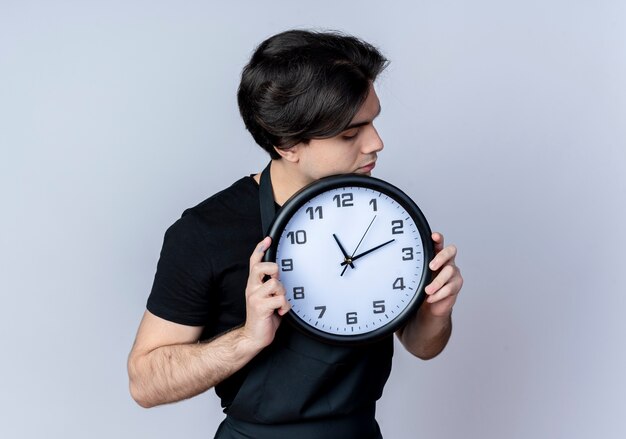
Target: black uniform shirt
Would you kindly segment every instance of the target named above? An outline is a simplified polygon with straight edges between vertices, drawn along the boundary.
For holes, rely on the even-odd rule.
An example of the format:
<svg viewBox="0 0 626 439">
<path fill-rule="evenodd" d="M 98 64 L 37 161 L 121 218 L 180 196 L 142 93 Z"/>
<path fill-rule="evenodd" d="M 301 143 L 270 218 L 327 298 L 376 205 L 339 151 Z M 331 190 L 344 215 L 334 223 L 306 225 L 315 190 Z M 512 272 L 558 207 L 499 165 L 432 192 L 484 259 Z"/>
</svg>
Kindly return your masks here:
<svg viewBox="0 0 626 439">
<path fill-rule="evenodd" d="M 256 245 L 263 238 L 259 205 L 259 187 L 252 177 L 244 177 L 231 186 L 183 213 L 182 217 L 167 230 L 147 308 L 152 313 L 169 321 L 192 326 L 203 326 L 202 339 L 209 339 L 245 322 L 245 290 L 249 269 L 249 259 Z M 380 396 L 390 372 L 393 343 L 391 336 L 374 344 L 358 347 L 341 347 L 324 344 L 299 333 L 286 324 L 281 324 L 274 342 L 242 369 L 215 387 L 227 415 L 250 423 L 271 424 L 295 423 L 350 415 L 371 408 Z"/>
</svg>

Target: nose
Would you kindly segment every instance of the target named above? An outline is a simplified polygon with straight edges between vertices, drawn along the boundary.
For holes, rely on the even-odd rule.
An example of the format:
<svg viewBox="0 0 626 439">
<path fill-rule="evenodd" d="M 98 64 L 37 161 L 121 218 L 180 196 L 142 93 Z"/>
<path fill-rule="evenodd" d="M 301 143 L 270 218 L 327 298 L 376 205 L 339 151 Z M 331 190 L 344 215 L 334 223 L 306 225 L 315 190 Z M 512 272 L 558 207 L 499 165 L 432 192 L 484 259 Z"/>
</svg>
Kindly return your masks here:
<svg viewBox="0 0 626 439">
<path fill-rule="evenodd" d="M 373 124 L 369 124 L 367 127 L 367 135 L 364 141 L 362 151 L 364 154 L 368 154 L 381 151 L 384 147 L 383 141 Z"/>
</svg>

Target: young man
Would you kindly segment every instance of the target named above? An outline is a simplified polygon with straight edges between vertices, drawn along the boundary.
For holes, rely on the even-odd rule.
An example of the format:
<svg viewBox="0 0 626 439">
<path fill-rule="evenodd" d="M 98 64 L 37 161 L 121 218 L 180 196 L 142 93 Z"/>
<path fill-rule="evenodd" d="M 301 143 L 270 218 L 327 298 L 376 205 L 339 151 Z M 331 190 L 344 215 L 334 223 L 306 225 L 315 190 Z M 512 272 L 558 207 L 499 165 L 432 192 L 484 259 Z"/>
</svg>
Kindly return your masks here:
<svg viewBox="0 0 626 439">
<path fill-rule="evenodd" d="M 166 233 L 152 291 L 128 363 L 131 395 L 142 407 L 149 407 L 193 397 L 214 386 L 227 416 L 217 432 L 217 438 L 382 438 L 375 417 L 375 406 L 390 372 L 393 347 L 392 336 L 370 345 L 356 347 L 330 346 L 306 337 L 280 321 L 290 307 L 275 264 L 261 261 L 271 239 L 263 237 L 259 204 L 260 173 L 243 179 L 187 211 Z M 372 83 L 388 63 L 376 49 L 361 40 L 340 34 L 288 31 L 269 38 L 258 47 L 242 74 L 238 97 L 241 114 L 255 141 L 272 156 L 269 171 L 275 204 L 281 205 L 300 188 L 324 176 L 353 172 L 370 175 L 384 144 L 373 125 L 381 107 Z M 435 278 L 426 289 L 427 299 L 413 318 L 396 334 L 405 348 L 422 359 L 433 358 L 445 347 L 451 332 L 451 311 L 463 281 L 455 262 L 455 246 L 444 247 L 442 234 L 433 233 L 436 257 L 429 263 Z"/>
</svg>

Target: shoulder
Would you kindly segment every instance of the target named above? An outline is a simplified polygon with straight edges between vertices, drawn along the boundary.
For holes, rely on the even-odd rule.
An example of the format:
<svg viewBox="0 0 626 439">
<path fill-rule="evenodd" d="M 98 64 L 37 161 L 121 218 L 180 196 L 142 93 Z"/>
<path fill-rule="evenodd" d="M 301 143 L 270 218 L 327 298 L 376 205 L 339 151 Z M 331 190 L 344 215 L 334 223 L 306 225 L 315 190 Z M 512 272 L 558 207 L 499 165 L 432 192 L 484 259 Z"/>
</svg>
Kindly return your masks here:
<svg viewBox="0 0 626 439">
<path fill-rule="evenodd" d="M 230 186 L 218 192 L 194 206 L 184 210 L 181 216 L 169 229 L 197 230 L 208 229 L 225 225 L 237 218 L 249 218 L 253 219 L 257 215 L 259 195 L 258 186 L 252 177 L 243 177 L 235 182 Z"/>
<path fill-rule="evenodd" d="M 189 249 L 194 248 L 199 250 L 222 246 L 233 238 L 240 237 L 241 230 L 250 231 L 255 233 L 253 240 L 258 238 L 256 234 L 256 227 L 260 228 L 257 234 L 261 234 L 260 225 L 259 196 L 258 186 L 252 177 L 243 177 L 227 188 L 220 191 L 191 208 L 186 209 L 178 220 L 167 229 L 165 236 L 165 244 L 169 241 L 176 244 L 185 246 Z"/>
<path fill-rule="evenodd" d="M 180 220 L 190 217 L 189 222 L 197 221 L 206 225 L 210 225 L 214 226 L 226 223 L 237 218 L 245 218 L 256 217 L 258 212 L 259 192 L 258 185 L 252 177 L 243 177 L 235 182 L 229 187 L 220 191 L 196 205 L 184 211 Z"/>
</svg>

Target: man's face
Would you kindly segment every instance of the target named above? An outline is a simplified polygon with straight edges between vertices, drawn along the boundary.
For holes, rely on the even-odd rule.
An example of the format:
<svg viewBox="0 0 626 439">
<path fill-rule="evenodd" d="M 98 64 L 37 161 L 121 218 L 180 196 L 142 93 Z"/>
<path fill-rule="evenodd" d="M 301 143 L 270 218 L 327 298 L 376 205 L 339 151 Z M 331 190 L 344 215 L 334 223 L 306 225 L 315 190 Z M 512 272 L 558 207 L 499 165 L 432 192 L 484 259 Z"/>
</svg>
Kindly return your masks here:
<svg viewBox="0 0 626 439">
<path fill-rule="evenodd" d="M 380 112 L 380 103 L 373 86 L 370 86 L 370 90 L 366 99 L 346 130 L 334 137 L 325 139 L 311 139 L 308 144 L 299 144 L 294 146 L 298 161 L 297 165 L 303 179 L 303 183 L 307 184 L 320 178 L 331 175 L 347 173 L 357 173 L 369 175 L 374 167 L 377 157 L 377 153 L 383 149 L 383 142 L 373 125 L 374 120 Z"/>
</svg>

